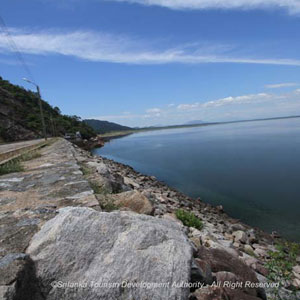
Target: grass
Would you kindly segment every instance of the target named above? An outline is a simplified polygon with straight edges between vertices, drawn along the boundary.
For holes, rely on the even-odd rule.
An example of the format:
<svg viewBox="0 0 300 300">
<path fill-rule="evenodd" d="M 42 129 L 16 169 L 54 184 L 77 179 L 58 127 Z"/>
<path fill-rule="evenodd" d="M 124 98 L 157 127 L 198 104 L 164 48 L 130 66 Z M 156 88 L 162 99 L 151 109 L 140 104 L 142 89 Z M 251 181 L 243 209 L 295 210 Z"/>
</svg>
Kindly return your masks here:
<svg viewBox="0 0 300 300">
<path fill-rule="evenodd" d="M 100 186 L 96 183 L 92 181 L 89 181 L 89 183 L 95 194 L 101 194 L 103 192 Z"/>
<path fill-rule="evenodd" d="M 107 201 L 106 203 L 102 205 L 102 209 L 106 211 L 106 212 L 110 212 L 115 210 L 119 210 L 119 206 L 118 206 L 112 201 Z"/>
<path fill-rule="evenodd" d="M 296 259 L 300 252 L 300 244 L 284 241 L 275 245 L 276 251 L 269 251 L 269 255 L 270 257 L 269 261 L 265 265 L 269 272 L 268 279 L 274 282 L 279 282 L 280 288 L 289 286 L 289 282 L 291 281 L 292 277 L 292 269 L 297 263 Z M 279 288 L 276 295 L 277 299 L 281 299 L 279 293 Z"/>
<path fill-rule="evenodd" d="M 3 175 L 16 172 L 20 172 L 24 170 L 23 165 L 22 167 L 21 163 L 19 159 L 13 159 L 4 164 L 0 165 L 0 175 Z"/>
<path fill-rule="evenodd" d="M 5 163 L 1 165 L 0 166 L 0 175 L 3 175 L 16 172 L 20 172 L 24 171 L 24 167 L 22 166 L 22 162 L 31 160 L 42 156 L 40 152 L 36 150 L 32 151 L 27 152 L 16 158 L 12 159 Z"/>
<path fill-rule="evenodd" d="M 87 167 L 83 165 L 81 165 L 81 168 L 80 168 L 83 174 L 84 175 L 88 175 L 92 173 L 91 169 L 90 169 Z"/>
<path fill-rule="evenodd" d="M 40 152 L 35 150 L 36 151 L 31 151 L 27 152 L 22 155 L 21 154 L 20 161 L 28 161 L 33 159 L 38 158 L 42 156 Z"/>
<path fill-rule="evenodd" d="M 175 214 L 178 219 L 181 220 L 184 225 L 189 227 L 193 227 L 200 230 L 203 228 L 203 224 L 201 220 L 194 215 L 193 213 L 186 211 L 182 209 L 178 209 Z"/>
</svg>

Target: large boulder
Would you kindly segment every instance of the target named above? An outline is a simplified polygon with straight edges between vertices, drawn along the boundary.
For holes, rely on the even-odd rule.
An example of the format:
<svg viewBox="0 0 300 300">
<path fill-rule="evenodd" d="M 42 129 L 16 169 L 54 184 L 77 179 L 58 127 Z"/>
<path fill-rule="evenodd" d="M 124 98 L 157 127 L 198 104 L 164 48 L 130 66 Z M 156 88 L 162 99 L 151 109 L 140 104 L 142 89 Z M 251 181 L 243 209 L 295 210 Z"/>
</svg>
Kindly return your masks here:
<svg viewBox="0 0 300 300">
<path fill-rule="evenodd" d="M 135 190 L 131 191 L 129 191 L 113 195 L 111 196 L 113 197 L 115 201 L 114 202 L 117 206 L 122 207 L 128 208 L 129 210 L 142 214 L 146 214 L 150 215 L 153 211 L 153 207 L 151 203 L 148 198 L 143 195 L 139 192 Z"/>
<path fill-rule="evenodd" d="M 192 258 L 192 248 L 181 226 L 174 222 L 126 211 L 116 211 L 111 213 L 99 212 L 89 208 L 69 207 L 60 210 L 58 215 L 43 225 L 42 229 L 34 236 L 27 251 L 34 263 L 42 294 L 46 300 L 62 299 L 66 300 L 87 299 L 117 300 L 146 299 L 158 300 L 165 299 L 188 299 L 189 289 L 185 287 L 172 287 L 172 283 L 189 282 Z"/>
<path fill-rule="evenodd" d="M 226 251 L 220 249 L 208 248 L 201 246 L 198 251 L 197 256 L 208 263 L 210 265 L 212 272 L 216 273 L 221 272 L 229 272 L 235 275 L 235 279 L 231 283 L 235 283 L 235 281 L 242 283 L 240 288 L 238 287 L 239 292 L 244 293 L 250 296 L 257 297 L 265 299 L 265 294 L 263 289 L 252 287 L 246 283 L 258 284 L 259 282 L 254 271 L 250 268 L 240 259 L 230 254 Z M 223 278 L 225 273 L 221 273 Z M 224 287 L 222 283 L 221 282 L 221 287 Z"/>
</svg>

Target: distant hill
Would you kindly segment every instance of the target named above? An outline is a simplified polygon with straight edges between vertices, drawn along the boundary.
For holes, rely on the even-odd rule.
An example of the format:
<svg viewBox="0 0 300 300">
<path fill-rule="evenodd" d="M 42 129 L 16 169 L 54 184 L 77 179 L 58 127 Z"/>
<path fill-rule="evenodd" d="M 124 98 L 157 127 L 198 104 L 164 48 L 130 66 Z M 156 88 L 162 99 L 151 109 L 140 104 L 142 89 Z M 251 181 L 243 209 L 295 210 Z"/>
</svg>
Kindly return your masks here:
<svg viewBox="0 0 300 300">
<path fill-rule="evenodd" d="M 11 84 L 9 81 L 4 80 L 0 76 L 0 140 L 6 142 L 31 139 L 41 137 L 42 135 L 42 127 L 37 95 L 33 92 L 16 85 Z M 87 139 L 96 135 L 95 131 L 85 123 L 81 121 L 78 116 L 69 116 L 61 114 L 59 107 L 53 107 L 45 101 L 42 101 L 42 105 L 45 119 L 47 135 L 52 136 L 52 135 L 61 136 L 67 132 L 70 133 L 75 133 L 76 131 L 80 131 L 83 137 Z"/>
<path fill-rule="evenodd" d="M 192 120 L 194 121 L 190 121 L 184 124 L 185 125 L 196 125 L 205 123 L 201 120 Z"/>
<path fill-rule="evenodd" d="M 102 134 L 110 132 L 122 131 L 133 130 L 133 128 L 132 128 L 115 123 L 107 121 L 103 121 L 94 119 L 85 119 L 84 122 L 94 129 L 97 133 Z"/>
</svg>

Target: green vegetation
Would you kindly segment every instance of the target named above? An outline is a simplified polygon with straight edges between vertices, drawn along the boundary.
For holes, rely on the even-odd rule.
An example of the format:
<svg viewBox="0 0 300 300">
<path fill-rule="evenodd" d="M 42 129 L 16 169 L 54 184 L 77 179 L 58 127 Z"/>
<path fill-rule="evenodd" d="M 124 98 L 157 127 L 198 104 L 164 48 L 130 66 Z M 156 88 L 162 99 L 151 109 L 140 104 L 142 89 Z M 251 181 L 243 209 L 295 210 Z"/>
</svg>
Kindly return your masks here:
<svg viewBox="0 0 300 300">
<path fill-rule="evenodd" d="M 82 171 L 83 175 L 88 175 L 92 173 L 92 170 L 84 165 L 82 163 L 80 169 Z"/>
<path fill-rule="evenodd" d="M 37 150 L 34 150 L 26 152 L 18 157 L 15 158 L 10 160 L 7 162 L 1 165 L 0 166 L 0 175 L 11 173 L 24 171 L 24 167 L 22 166 L 22 162 L 31 160 L 42 156 L 40 152 Z"/>
<path fill-rule="evenodd" d="M 0 165 L 0 175 L 4 175 L 9 173 L 20 172 L 24 170 L 23 165 L 22 167 L 21 163 L 19 159 L 13 159 L 4 164 Z"/>
<path fill-rule="evenodd" d="M 102 190 L 98 183 L 97 183 L 93 181 L 89 181 L 89 183 L 95 194 L 101 194 L 102 192 Z"/>
<path fill-rule="evenodd" d="M 23 154 L 20 158 L 21 161 L 28 161 L 33 159 L 38 158 L 42 156 L 40 152 L 36 150 L 32 151 L 30 151 Z"/>
<path fill-rule="evenodd" d="M 120 207 L 116 205 L 112 200 L 108 200 L 107 202 L 101 205 L 101 207 L 104 211 L 109 212 L 116 210 L 120 209 L 118 208 Z"/>
<path fill-rule="evenodd" d="M 193 213 L 186 211 L 182 209 L 178 209 L 176 212 L 176 217 L 183 222 L 184 225 L 189 227 L 193 227 L 200 230 L 203 228 L 203 224 L 201 220 L 194 215 Z"/>
<path fill-rule="evenodd" d="M 14 85 L 0 77 L 0 96 L 1 100 L 0 105 L 0 140 L 9 141 L 13 141 L 24 138 L 24 136 L 28 136 L 28 138 L 41 137 L 42 127 L 38 102 L 38 98 L 37 94 L 20 86 Z M 83 138 L 88 139 L 96 135 L 94 130 L 77 116 L 71 116 L 63 115 L 58 107 L 53 107 L 45 101 L 43 99 L 42 104 L 45 119 L 47 134 L 50 136 L 61 136 L 67 133 L 75 133 L 79 130 Z"/>
<path fill-rule="evenodd" d="M 121 132 L 125 131 L 132 130 L 132 128 L 125 126 L 120 125 L 112 122 L 98 120 L 92 119 L 86 119 L 88 120 L 84 120 L 84 122 L 94 129 L 98 134 L 103 134 L 111 132 L 117 132 L 115 131 Z"/>
<path fill-rule="evenodd" d="M 289 282 L 292 278 L 292 269 L 296 264 L 296 259 L 300 252 L 300 244 L 284 241 L 275 245 L 276 251 L 269 251 L 269 255 L 270 257 L 269 261 L 265 265 L 269 272 L 268 279 L 274 282 L 279 282 L 280 288 L 289 286 Z M 276 295 L 276 299 L 281 299 L 279 293 L 279 288 Z"/>
</svg>

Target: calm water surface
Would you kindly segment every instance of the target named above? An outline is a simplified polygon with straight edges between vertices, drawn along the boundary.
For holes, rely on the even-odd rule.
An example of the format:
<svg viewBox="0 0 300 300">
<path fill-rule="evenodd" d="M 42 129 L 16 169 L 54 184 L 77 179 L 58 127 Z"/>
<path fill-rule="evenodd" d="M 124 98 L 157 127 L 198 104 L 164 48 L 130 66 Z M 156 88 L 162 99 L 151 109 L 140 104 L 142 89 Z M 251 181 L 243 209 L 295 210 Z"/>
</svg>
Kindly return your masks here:
<svg viewBox="0 0 300 300">
<path fill-rule="evenodd" d="M 100 149 L 95 149 L 93 153 L 130 165 L 142 173 L 152 175 L 192 197 L 200 197 L 204 201 L 215 205 L 222 204 L 227 213 L 251 225 L 259 227 L 269 232 L 276 230 L 289 239 L 300 241 L 300 119 L 290 119 L 252 122 L 209 126 L 185 129 L 165 130 L 134 134 L 123 138 L 113 140 Z"/>
</svg>

